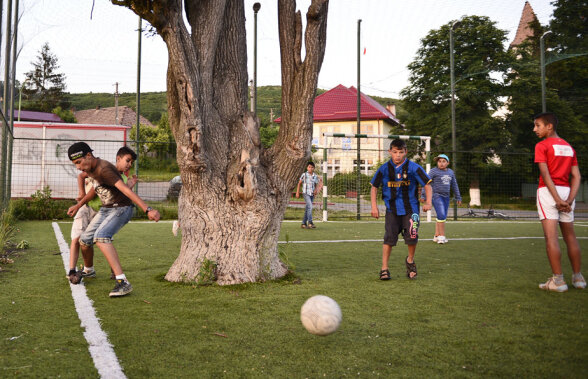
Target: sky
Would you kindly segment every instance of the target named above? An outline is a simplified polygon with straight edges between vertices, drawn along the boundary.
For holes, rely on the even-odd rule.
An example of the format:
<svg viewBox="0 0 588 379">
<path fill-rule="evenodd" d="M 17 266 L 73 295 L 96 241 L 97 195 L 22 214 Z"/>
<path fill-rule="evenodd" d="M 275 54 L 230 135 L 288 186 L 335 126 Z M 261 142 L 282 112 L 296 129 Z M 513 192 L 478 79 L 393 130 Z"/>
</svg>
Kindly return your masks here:
<svg viewBox="0 0 588 379">
<path fill-rule="evenodd" d="M 331 0 L 329 5 L 326 52 L 318 83 L 319 88 L 328 90 L 338 85 L 357 86 L 358 20 L 361 19 L 360 40 L 360 83 L 362 92 L 369 95 L 398 98 L 401 90 L 408 85 L 408 64 L 412 62 L 420 45 L 420 41 L 431 30 L 467 15 L 488 16 L 501 29 L 507 31 L 507 45 L 515 37 L 525 0 Z M 120 93 L 137 92 L 138 35 L 139 18 L 129 9 L 114 5 L 108 0 L 20 0 L 19 51 L 15 78 L 22 83 L 26 72 L 31 70 L 44 43 L 48 43 L 51 51 L 57 57 L 60 71 L 66 75 L 67 92 L 74 93 L 100 92 L 113 93 L 117 82 Z M 257 80 L 258 86 L 281 84 L 279 45 L 276 0 L 256 0 L 262 4 L 257 17 Z M 141 39 L 141 92 L 166 91 L 167 50 L 160 36 L 143 33 Z M 249 74 L 253 77 L 253 0 L 245 0 Z M 553 12 L 552 0 L 529 0 L 541 24 L 548 24 Z M 304 22 L 310 0 L 296 1 Z M 2 46 L 2 74 L 5 50 Z M 143 28 L 149 25 L 143 20 Z"/>
</svg>

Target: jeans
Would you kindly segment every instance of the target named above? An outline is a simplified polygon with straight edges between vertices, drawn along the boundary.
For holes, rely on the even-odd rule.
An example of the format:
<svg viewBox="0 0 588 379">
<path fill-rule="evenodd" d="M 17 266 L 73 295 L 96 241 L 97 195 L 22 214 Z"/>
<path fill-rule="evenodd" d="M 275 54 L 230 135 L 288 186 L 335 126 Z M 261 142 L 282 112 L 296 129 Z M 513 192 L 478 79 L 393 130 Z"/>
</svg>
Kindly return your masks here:
<svg viewBox="0 0 588 379">
<path fill-rule="evenodd" d="M 435 194 L 434 193 L 432 203 L 435 209 L 436 213 L 436 217 L 437 221 L 442 222 L 446 220 L 449 206 L 451 198 Z"/>
<path fill-rule="evenodd" d="M 314 195 L 303 194 L 303 195 L 305 202 L 305 209 L 304 218 L 303 216 L 302 224 L 311 224 L 313 223 L 312 218 L 312 209 L 313 205 L 312 204 L 314 197 Z"/>
<path fill-rule="evenodd" d="M 87 246 L 92 246 L 94 242 L 111 243 L 114 235 L 131 219 L 133 212 L 133 206 L 127 206 L 123 207 L 115 207 L 109 208 L 105 207 L 101 207 L 97 215 L 92 220 L 84 232 L 80 235 L 80 243 Z"/>
</svg>

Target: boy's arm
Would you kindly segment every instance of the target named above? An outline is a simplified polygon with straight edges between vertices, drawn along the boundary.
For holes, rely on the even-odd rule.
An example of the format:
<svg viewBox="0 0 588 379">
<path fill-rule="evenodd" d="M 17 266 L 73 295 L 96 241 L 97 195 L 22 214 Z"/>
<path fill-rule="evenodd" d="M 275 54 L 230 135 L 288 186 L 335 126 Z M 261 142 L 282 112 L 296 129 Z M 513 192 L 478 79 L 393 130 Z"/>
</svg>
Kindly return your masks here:
<svg viewBox="0 0 588 379">
<path fill-rule="evenodd" d="M 85 172 L 81 172 L 77 177 L 78 193 L 78 195 L 75 200 L 78 201 L 84 197 L 86 193 L 85 188 L 85 179 L 87 178 L 87 174 Z"/>
<path fill-rule="evenodd" d="M 321 190 L 323 186 L 323 182 L 321 177 L 319 177 L 318 180 L 318 184 L 315 190 L 314 194 L 317 195 Z"/>
<path fill-rule="evenodd" d="M 77 213 L 80 208 L 94 198 L 96 194 L 95 189 L 92 187 L 78 202 L 78 203 L 68 209 L 67 214 L 71 217 L 72 217 Z"/>
<path fill-rule="evenodd" d="M 425 204 L 423 206 L 423 211 L 428 211 L 432 209 L 432 190 L 431 181 L 424 186 L 424 188 L 426 196 Z"/>
<path fill-rule="evenodd" d="M 115 187 L 120 191 L 138 206 L 145 212 L 149 206 L 124 183 L 122 178 L 115 183 Z M 157 210 L 154 209 L 147 213 L 147 215 L 150 220 L 159 221 L 160 215 Z"/>
<path fill-rule="evenodd" d="M 300 185 L 302 182 L 302 180 L 299 180 L 296 191 L 296 198 L 299 198 L 299 193 Z"/>
<path fill-rule="evenodd" d="M 572 166 L 570 176 L 571 176 L 570 185 L 570 192 L 568 197 L 565 201 L 571 206 L 579 190 L 581 179 L 580 171 L 578 166 Z"/>
<path fill-rule="evenodd" d="M 370 192 L 371 204 L 371 216 L 377 219 L 379 218 L 379 210 L 377 206 L 377 196 L 378 188 L 373 185 L 370 182 L 371 188 Z"/>
<path fill-rule="evenodd" d="M 539 170 L 545 184 L 553 198 L 556 204 L 556 208 L 560 211 L 564 212 L 568 212 L 571 210 L 570 206 L 567 202 L 560 198 L 559 194 L 558 194 L 553 181 L 550 176 L 548 168 L 547 163 L 543 162 L 539 162 L 538 165 Z"/>
<path fill-rule="evenodd" d="M 132 175 L 132 177 L 128 178 L 127 182 L 127 186 L 132 189 L 138 181 L 138 179 L 136 175 Z"/>
<path fill-rule="evenodd" d="M 461 196 L 456 178 L 455 173 L 454 173 L 452 177 L 452 185 L 455 199 L 458 205 L 461 205 Z"/>
</svg>

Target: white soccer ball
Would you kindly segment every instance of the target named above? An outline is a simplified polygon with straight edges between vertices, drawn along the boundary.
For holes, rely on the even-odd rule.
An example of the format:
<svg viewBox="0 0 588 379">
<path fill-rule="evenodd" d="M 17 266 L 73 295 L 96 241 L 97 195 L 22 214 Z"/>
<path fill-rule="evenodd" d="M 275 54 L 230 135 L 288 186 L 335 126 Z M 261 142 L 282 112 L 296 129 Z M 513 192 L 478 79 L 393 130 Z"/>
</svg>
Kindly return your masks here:
<svg viewBox="0 0 588 379">
<path fill-rule="evenodd" d="M 335 300 L 323 295 L 317 295 L 308 299 L 303 305 L 301 309 L 301 320 L 303 325 L 310 333 L 323 336 L 328 335 L 336 331 L 341 323 L 342 317 L 341 309 Z"/>
</svg>

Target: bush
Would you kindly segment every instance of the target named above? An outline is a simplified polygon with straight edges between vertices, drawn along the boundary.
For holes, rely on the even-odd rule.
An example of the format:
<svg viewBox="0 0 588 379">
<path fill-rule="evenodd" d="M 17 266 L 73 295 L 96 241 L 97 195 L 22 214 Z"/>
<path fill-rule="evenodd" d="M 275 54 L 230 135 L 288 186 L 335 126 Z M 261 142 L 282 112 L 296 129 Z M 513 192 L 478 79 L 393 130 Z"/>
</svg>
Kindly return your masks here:
<svg viewBox="0 0 588 379">
<path fill-rule="evenodd" d="M 38 190 L 32 195 L 30 200 L 26 199 L 18 199 L 12 201 L 13 213 L 14 218 L 18 220 L 44 220 L 63 219 L 67 217 L 67 209 L 75 203 L 71 200 L 55 200 L 51 198 L 51 189 L 47 186 L 42 190 Z"/>
</svg>

